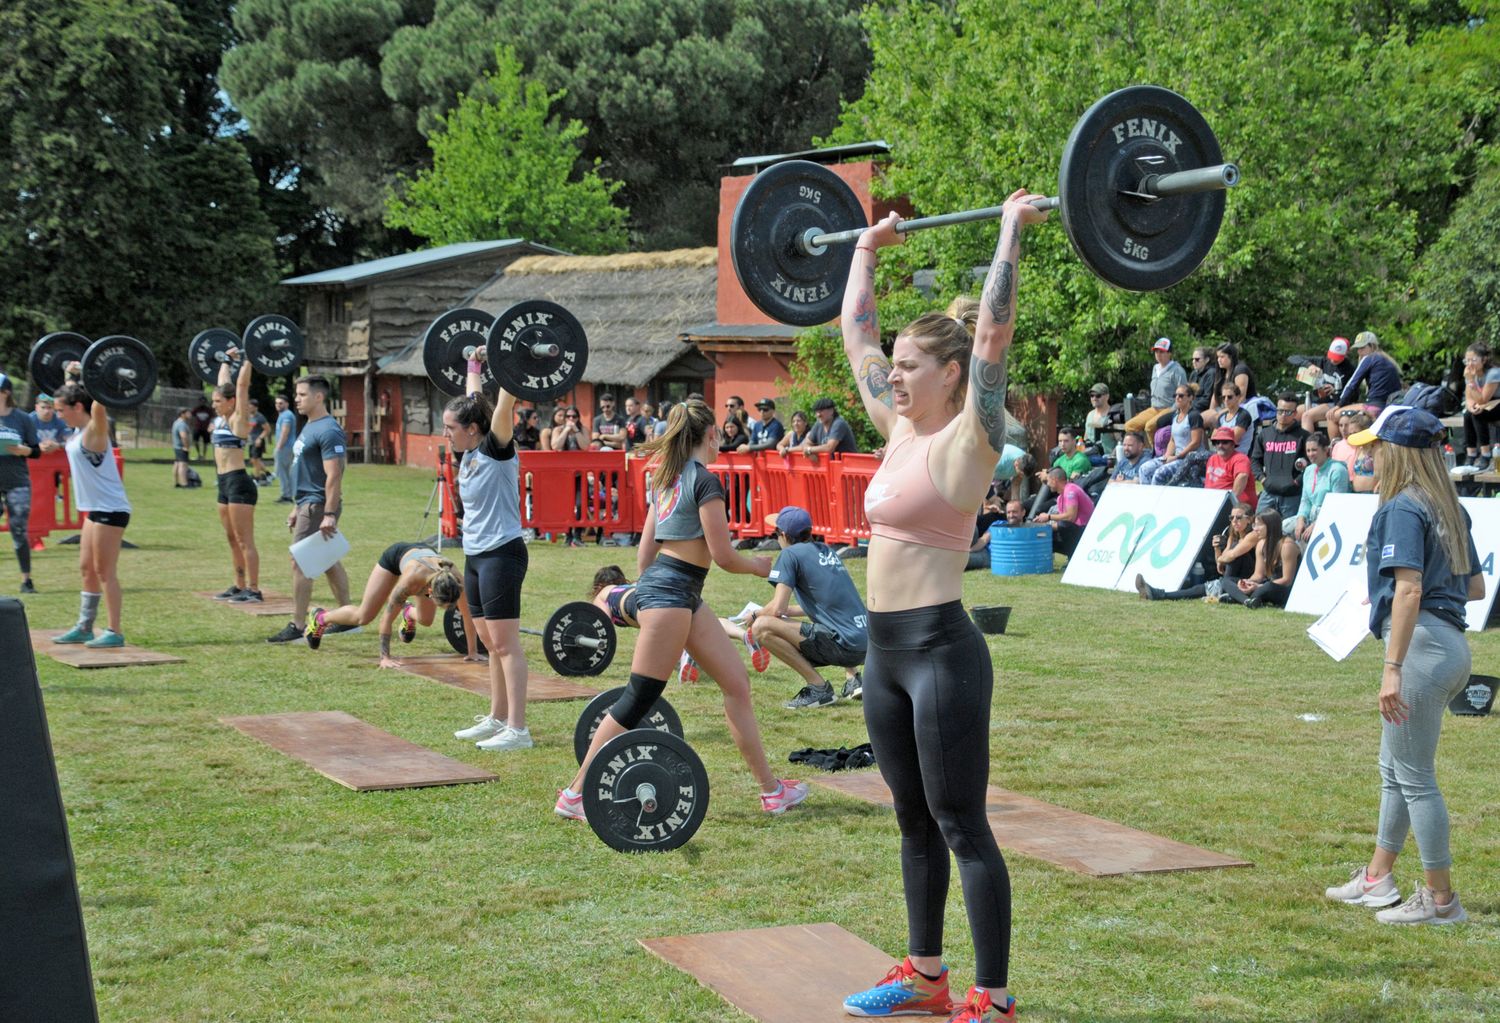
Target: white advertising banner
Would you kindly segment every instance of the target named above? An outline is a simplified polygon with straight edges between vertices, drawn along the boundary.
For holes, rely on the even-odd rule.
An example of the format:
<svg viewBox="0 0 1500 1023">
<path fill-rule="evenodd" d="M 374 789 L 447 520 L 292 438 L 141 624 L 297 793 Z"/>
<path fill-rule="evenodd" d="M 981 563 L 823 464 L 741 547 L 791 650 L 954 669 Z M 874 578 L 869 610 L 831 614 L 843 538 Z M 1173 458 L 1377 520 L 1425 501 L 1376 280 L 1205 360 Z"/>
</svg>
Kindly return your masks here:
<svg viewBox="0 0 1500 1023">
<path fill-rule="evenodd" d="M 1064 583 L 1133 592 L 1135 574 L 1142 573 L 1149 585 L 1168 590 L 1180 588 L 1228 496 L 1227 491 L 1133 485 L 1110 485 L 1105 488 L 1073 556 L 1069 560 L 1062 577 Z"/>
<path fill-rule="evenodd" d="M 1329 494 L 1318 516 L 1317 529 L 1309 539 L 1286 610 L 1320 616 L 1327 613 L 1345 590 L 1365 591 L 1364 543 L 1379 502 L 1375 494 Z M 1473 521 L 1473 534 L 1485 587 L 1485 597 L 1467 604 L 1467 618 L 1469 630 L 1482 630 L 1497 594 L 1497 562 L 1500 558 L 1500 499 L 1464 497 L 1459 500 Z"/>
</svg>

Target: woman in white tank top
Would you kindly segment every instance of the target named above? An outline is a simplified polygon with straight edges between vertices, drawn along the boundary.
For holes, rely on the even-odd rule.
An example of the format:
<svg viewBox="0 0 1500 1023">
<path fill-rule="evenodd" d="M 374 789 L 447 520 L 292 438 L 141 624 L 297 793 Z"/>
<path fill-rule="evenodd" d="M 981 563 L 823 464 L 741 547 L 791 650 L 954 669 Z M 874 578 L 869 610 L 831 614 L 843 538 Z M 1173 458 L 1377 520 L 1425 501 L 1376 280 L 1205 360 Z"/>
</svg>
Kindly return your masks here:
<svg viewBox="0 0 1500 1023">
<path fill-rule="evenodd" d="M 122 596 L 116 568 L 124 532 L 130 518 L 130 507 L 109 440 L 108 418 L 104 406 L 90 399 L 80 383 L 68 382 L 56 393 L 56 412 L 75 433 L 66 443 L 74 500 L 79 511 L 86 513 L 80 540 L 80 568 L 82 576 L 80 615 L 75 627 L 53 640 L 59 643 L 80 643 L 89 648 L 121 647 L 126 644 L 121 630 Z M 95 635 L 94 626 L 101 594 L 107 606 L 109 628 Z"/>
</svg>

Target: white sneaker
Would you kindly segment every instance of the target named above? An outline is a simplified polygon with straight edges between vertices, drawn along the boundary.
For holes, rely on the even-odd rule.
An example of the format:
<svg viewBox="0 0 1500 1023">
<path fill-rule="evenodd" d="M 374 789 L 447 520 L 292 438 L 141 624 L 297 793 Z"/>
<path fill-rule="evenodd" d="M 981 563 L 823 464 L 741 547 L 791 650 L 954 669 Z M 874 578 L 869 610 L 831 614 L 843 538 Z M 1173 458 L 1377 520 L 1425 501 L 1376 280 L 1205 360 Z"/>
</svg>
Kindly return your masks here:
<svg viewBox="0 0 1500 1023">
<path fill-rule="evenodd" d="M 1453 893 L 1450 902 L 1444 906 L 1437 906 L 1432 890 L 1424 885 L 1420 885 L 1406 902 L 1398 907 L 1381 911 L 1375 915 L 1378 922 L 1390 924 L 1452 924 L 1467 921 L 1467 915 L 1459 901 L 1457 894 Z"/>
<path fill-rule="evenodd" d="M 496 719 L 488 715 L 475 715 L 475 725 L 453 733 L 456 739 L 470 741 L 489 739 L 505 730 L 507 726 L 506 721 Z"/>
<path fill-rule="evenodd" d="M 1393 906 L 1400 902 L 1399 891 L 1390 873 L 1372 882 L 1366 881 L 1366 868 L 1360 865 L 1352 871 L 1348 882 L 1340 886 L 1326 888 L 1325 893 L 1327 898 L 1349 904 L 1380 908 Z"/>
<path fill-rule="evenodd" d="M 490 738 L 477 742 L 476 746 L 480 749 L 488 751 L 498 751 L 533 748 L 534 744 L 529 729 L 516 729 L 507 725 L 502 731 Z"/>
</svg>

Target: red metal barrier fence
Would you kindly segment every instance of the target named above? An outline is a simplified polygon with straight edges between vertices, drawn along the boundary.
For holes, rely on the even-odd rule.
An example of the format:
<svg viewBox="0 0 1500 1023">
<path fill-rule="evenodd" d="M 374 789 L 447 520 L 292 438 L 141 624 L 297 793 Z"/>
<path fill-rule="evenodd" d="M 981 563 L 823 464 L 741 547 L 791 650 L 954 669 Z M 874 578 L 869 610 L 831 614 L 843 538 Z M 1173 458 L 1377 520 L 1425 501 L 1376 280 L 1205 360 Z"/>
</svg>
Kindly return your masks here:
<svg viewBox="0 0 1500 1023">
<path fill-rule="evenodd" d="M 60 449 L 45 453 L 27 462 L 31 488 L 31 507 L 27 531 L 33 549 L 42 549 L 44 539 L 53 531 L 81 530 L 84 515 L 77 510 L 71 496 L 71 479 L 66 453 Z M 115 448 L 113 453 L 122 478 L 124 474 L 124 462 L 120 449 Z M 8 517 L 0 529 L 9 532 Z"/>
</svg>

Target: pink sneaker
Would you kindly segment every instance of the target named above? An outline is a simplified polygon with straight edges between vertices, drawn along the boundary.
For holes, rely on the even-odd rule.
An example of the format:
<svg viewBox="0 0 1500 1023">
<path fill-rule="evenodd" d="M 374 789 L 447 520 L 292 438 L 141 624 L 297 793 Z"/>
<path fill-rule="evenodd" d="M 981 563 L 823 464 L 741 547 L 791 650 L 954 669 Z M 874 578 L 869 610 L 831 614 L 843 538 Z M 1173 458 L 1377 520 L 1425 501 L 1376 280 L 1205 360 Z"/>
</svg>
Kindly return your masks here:
<svg viewBox="0 0 1500 1023">
<path fill-rule="evenodd" d="M 414 607 L 408 602 L 403 607 L 398 617 L 399 623 L 399 636 L 402 643 L 411 643 L 416 635 L 417 624 Z"/>
<path fill-rule="evenodd" d="M 680 659 L 678 674 L 680 683 L 696 683 L 699 678 L 699 667 L 696 662 L 685 650 Z"/>
<path fill-rule="evenodd" d="M 564 818 L 582 821 L 586 820 L 581 795 L 570 795 L 566 789 L 559 791 L 554 808 L 554 813 Z"/>
<path fill-rule="evenodd" d="M 757 672 L 764 672 L 771 662 L 771 654 L 766 648 L 753 639 L 750 630 L 746 629 L 744 633 L 744 642 L 750 654 L 751 664 Z"/>
<path fill-rule="evenodd" d="M 761 793 L 760 798 L 764 812 L 778 816 L 806 799 L 809 791 L 808 784 L 792 779 L 778 779 L 779 789 L 774 793 Z"/>
</svg>

